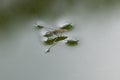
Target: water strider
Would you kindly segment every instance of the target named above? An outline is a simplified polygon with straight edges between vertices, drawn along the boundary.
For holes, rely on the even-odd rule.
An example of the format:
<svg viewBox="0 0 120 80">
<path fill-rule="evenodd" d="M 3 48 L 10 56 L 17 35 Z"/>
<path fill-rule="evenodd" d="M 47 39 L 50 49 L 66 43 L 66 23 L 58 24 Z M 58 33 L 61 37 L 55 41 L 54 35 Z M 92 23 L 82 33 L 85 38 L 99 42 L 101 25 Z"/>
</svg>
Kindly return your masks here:
<svg viewBox="0 0 120 80">
<path fill-rule="evenodd" d="M 64 43 L 70 46 L 74 46 L 78 44 L 79 40 L 75 40 L 69 39 L 71 40 L 67 39 L 70 37 L 64 35 L 64 33 L 70 31 L 74 28 L 72 24 L 66 24 L 56 29 L 53 29 L 49 30 L 44 34 L 41 36 L 47 38 L 46 40 L 43 40 L 43 43 L 46 45 L 50 45 L 50 46 L 45 52 L 45 53 L 49 53 L 52 48 L 59 42 L 65 40 L 66 40 L 66 43 Z M 36 28 L 36 29 L 40 30 L 43 29 L 47 29 L 47 28 L 41 25 L 37 25 Z"/>
</svg>

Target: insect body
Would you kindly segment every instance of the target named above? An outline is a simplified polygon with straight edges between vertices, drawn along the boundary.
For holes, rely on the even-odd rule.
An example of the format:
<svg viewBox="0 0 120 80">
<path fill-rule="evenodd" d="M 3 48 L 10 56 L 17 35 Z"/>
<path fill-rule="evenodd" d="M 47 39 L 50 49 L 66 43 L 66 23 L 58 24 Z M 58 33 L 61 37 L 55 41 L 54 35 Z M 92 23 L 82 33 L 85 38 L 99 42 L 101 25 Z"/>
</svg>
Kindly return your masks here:
<svg viewBox="0 0 120 80">
<path fill-rule="evenodd" d="M 56 29 L 51 32 L 54 34 L 62 33 L 68 31 L 65 29 Z"/>
<path fill-rule="evenodd" d="M 47 38 L 54 36 L 54 35 L 59 36 L 63 35 L 61 34 L 67 31 L 66 29 L 56 29 L 45 33 L 44 37 L 49 37 Z"/>
</svg>

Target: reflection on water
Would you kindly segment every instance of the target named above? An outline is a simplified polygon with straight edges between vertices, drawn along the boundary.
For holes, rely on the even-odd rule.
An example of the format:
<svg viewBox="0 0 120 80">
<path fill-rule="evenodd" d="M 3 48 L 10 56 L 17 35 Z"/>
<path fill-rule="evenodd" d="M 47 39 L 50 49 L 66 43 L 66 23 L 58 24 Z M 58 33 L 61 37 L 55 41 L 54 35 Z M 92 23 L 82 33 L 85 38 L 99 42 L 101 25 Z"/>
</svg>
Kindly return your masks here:
<svg viewBox="0 0 120 80">
<path fill-rule="evenodd" d="M 0 16 L 3 20 L 0 24 L 1 25 L 0 30 L 0 80 L 39 80 L 37 79 L 44 80 L 99 80 L 119 80 L 120 66 L 119 60 L 120 52 L 120 36 L 120 22 L 119 24 L 120 18 L 120 12 L 119 5 L 118 5 L 114 3 L 118 1 L 116 0 L 109 0 L 112 1 L 112 3 L 108 2 L 109 6 L 107 7 L 104 6 L 107 5 L 107 0 L 96 1 L 95 0 L 85 1 L 80 0 L 81 2 L 79 3 L 75 0 L 76 1 L 71 0 L 75 4 L 71 5 L 73 3 L 68 3 L 68 0 L 59 2 L 61 1 L 56 0 L 55 2 L 51 2 L 50 11 L 46 11 L 48 10 L 46 8 L 43 12 L 46 14 L 39 14 L 39 10 L 37 14 L 31 14 L 32 18 L 29 18 L 29 16 L 26 16 L 31 8 L 26 7 L 27 11 L 24 12 L 24 9 L 22 15 L 18 14 L 20 9 L 21 13 L 23 8 L 19 6 L 14 9 L 16 12 L 12 12 L 8 10 L 6 10 L 10 8 L 5 8 L 5 10 L 3 10 L 4 5 L 1 7 Z M 41 40 L 40 33 L 35 30 L 34 29 L 34 25 L 38 24 L 39 20 L 44 22 L 41 24 L 44 24 L 49 27 L 53 27 L 54 28 L 60 24 L 66 22 L 72 22 L 75 26 L 75 28 L 70 32 L 65 34 L 68 35 L 72 38 L 78 39 L 80 40 L 80 44 L 78 46 L 74 47 L 69 47 L 59 43 L 49 54 L 45 54 L 45 50 L 48 46 L 41 44 Z M 32 0 L 27 0 L 26 4 L 31 4 L 32 6 Z M 60 7 L 64 8 L 63 13 L 59 11 Z M 2 11 L 7 11 L 8 11 L 8 14 L 3 14 Z M 92 11 L 91 12 L 92 7 L 98 10 Z M 33 2 L 42 2 L 40 1 L 34 0 Z M 62 6 L 58 3 L 64 3 Z M 56 8 L 52 7 L 52 5 L 57 7 Z M 111 7 L 110 5 L 115 4 Z M 14 14 L 16 14 L 15 17 L 14 16 L 13 18 Z M 44 5 L 46 4 L 43 1 Z M 40 16 L 41 17 L 36 17 L 36 16 Z M 47 0 L 45 0 L 48 4 Z M 90 1 L 94 1 L 94 3 Z M 16 5 L 18 4 L 16 1 Z M 8 20 L 8 22 L 4 21 Z M 5 24 L 6 22 L 6 25 L 2 25 Z M 88 4 L 90 5 L 85 5 Z"/>
</svg>

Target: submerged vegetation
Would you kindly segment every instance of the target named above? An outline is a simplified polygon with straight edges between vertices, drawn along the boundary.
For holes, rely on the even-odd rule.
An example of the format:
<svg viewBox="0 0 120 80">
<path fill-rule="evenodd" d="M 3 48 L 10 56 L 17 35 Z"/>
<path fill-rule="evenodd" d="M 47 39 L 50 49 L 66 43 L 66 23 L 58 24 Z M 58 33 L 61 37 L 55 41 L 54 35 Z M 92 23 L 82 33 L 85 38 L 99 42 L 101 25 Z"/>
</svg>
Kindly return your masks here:
<svg viewBox="0 0 120 80">
<path fill-rule="evenodd" d="M 46 53 L 50 52 L 51 48 L 56 45 L 56 43 L 63 41 L 65 41 L 65 45 L 66 44 L 69 46 L 74 46 L 78 44 L 79 40 L 77 40 L 69 39 L 69 37 L 63 34 L 66 32 L 70 31 L 75 27 L 71 24 L 66 24 L 56 29 L 53 29 L 48 31 L 44 34 L 41 36 L 47 39 L 42 41 L 44 42 L 43 43 L 46 45 L 50 45 L 51 46 L 47 49 Z M 47 28 L 41 25 L 37 25 L 36 28 L 37 29 L 41 31 L 42 29 L 46 29 Z"/>
</svg>

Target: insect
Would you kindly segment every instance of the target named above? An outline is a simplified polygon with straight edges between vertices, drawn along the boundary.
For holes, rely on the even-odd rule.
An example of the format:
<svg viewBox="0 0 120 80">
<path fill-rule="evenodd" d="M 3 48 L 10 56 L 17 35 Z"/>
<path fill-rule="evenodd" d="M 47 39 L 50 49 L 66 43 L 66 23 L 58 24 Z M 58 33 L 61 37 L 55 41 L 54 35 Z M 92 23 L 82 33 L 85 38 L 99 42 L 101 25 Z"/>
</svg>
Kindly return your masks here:
<svg viewBox="0 0 120 80">
<path fill-rule="evenodd" d="M 52 29 L 47 31 L 44 35 L 43 33 L 43 37 L 47 38 L 48 39 L 43 41 L 43 43 L 46 45 L 50 45 L 50 47 L 46 50 L 45 54 L 46 53 L 50 52 L 51 48 L 55 46 L 58 42 L 65 40 L 69 37 L 67 36 L 65 36 L 64 33 L 69 31 L 73 29 L 73 25 L 71 24 L 67 24 L 63 25 L 63 26 L 56 29 Z M 70 46 L 72 46 L 78 44 L 78 41 L 80 40 L 67 40 L 66 44 Z M 42 29 L 46 29 L 46 27 L 39 25 L 37 25 L 36 28 L 40 30 Z"/>
<path fill-rule="evenodd" d="M 61 34 L 68 31 L 66 29 L 62 29 L 58 28 L 60 29 L 56 29 L 45 33 L 44 37 L 49 37 L 47 38 L 54 36 L 54 35 L 59 36 L 63 35 Z"/>
</svg>

